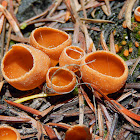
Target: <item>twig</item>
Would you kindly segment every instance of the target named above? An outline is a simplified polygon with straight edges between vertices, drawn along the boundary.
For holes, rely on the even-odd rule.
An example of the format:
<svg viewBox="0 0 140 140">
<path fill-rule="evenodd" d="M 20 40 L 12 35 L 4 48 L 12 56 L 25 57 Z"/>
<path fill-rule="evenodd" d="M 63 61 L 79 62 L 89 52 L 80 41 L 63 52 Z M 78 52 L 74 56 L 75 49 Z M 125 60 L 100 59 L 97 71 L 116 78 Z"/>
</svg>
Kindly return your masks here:
<svg viewBox="0 0 140 140">
<path fill-rule="evenodd" d="M 16 22 L 8 11 L 0 4 L 0 12 L 1 10 L 11 25 L 13 29 L 16 34 L 17 35 L 21 37 L 23 37 L 23 36 Z"/>
</svg>

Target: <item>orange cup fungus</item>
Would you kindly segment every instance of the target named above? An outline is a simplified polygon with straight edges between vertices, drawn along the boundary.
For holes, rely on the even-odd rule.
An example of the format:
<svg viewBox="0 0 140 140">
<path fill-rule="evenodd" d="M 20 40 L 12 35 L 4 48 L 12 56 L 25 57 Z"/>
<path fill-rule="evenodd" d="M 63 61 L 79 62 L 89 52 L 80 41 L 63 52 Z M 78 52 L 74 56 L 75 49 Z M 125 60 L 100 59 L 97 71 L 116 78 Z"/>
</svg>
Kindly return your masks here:
<svg viewBox="0 0 140 140">
<path fill-rule="evenodd" d="M 74 126 L 67 130 L 65 136 L 65 140 L 92 140 L 92 134 L 90 134 L 90 132 L 88 128 L 84 125 L 74 125 Z"/>
<path fill-rule="evenodd" d="M 21 140 L 19 132 L 14 128 L 10 126 L 0 126 L 0 140 Z"/>
<path fill-rule="evenodd" d="M 42 84 L 45 80 L 46 74 L 50 66 L 50 60 L 48 56 L 43 52 L 28 45 L 22 44 L 17 44 L 13 45 L 11 50 L 8 51 L 5 55 L 2 60 L 1 67 L 2 73 L 6 81 L 14 87 L 18 89 L 23 91 L 28 90 L 34 89 L 35 88 Z"/>
<path fill-rule="evenodd" d="M 51 66 L 55 66 L 58 63 L 60 55 L 64 48 L 70 45 L 71 45 L 72 41 L 70 35 L 69 36 L 66 32 L 60 31 L 60 30 L 47 27 L 41 27 L 39 28 L 38 28 L 33 31 L 32 32 L 30 36 L 30 45 L 31 45 L 36 48 L 44 52 L 50 57 L 51 61 Z"/>
<path fill-rule="evenodd" d="M 80 69 L 83 81 L 89 83 L 91 83 L 91 86 L 94 85 L 107 95 L 107 94 L 111 93 L 116 92 L 122 88 L 125 83 L 126 80 L 128 75 L 128 68 L 124 60 L 119 56 L 108 51 L 98 51 L 90 53 L 82 60 Z"/>
<path fill-rule="evenodd" d="M 135 9 L 134 14 L 134 16 L 137 21 L 140 22 L 140 6 L 139 6 Z"/>
<path fill-rule="evenodd" d="M 75 64 L 72 66 L 67 66 L 67 68 L 73 71 L 77 71 L 78 70 L 78 66 L 80 65 L 82 59 L 85 54 L 84 50 L 80 48 L 77 46 L 69 46 L 65 48 L 62 52 L 59 59 L 59 66 L 62 67 L 66 65 L 68 65 Z"/>
<path fill-rule="evenodd" d="M 52 88 L 54 91 L 55 92 L 60 93 L 64 92 L 62 93 L 67 93 L 71 91 L 75 88 L 76 82 L 76 77 L 74 73 L 75 72 L 73 72 L 66 68 L 56 67 L 51 67 L 48 71 L 46 76 L 46 80 L 47 86 L 48 88 Z"/>
</svg>

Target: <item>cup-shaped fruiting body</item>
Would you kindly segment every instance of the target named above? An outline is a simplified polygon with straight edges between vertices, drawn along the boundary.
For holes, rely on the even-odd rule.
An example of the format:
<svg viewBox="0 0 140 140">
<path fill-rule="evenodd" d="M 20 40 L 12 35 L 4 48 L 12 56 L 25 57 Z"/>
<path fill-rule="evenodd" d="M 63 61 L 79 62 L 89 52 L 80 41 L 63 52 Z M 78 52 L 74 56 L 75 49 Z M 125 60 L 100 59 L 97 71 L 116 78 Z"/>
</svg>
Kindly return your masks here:
<svg viewBox="0 0 140 140">
<path fill-rule="evenodd" d="M 66 65 L 68 66 L 66 67 L 69 69 L 75 72 L 76 71 L 79 69 L 79 64 L 80 66 L 81 61 L 83 58 L 85 54 L 84 50 L 77 46 L 69 46 L 65 48 L 62 52 L 59 59 L 59 66 L 62 67 Z M 72 65 L 70 66 L 67 65 Z"/>
<path fill-rule="evenodd" d="M 44 52 L 50 57 L 51 61 L 51 66 L 55 66 L 58 63 L 60 55 L 65 47 L 69 46 L 69 44 L 70 46 L 72 41 L 70 35 L 67 34 L 67 33 L 60 30 L 47 27 L 41 27 L 39 28 L 38 28 L 32 31 L 31 35 L 30 36 L 30 45 L 31 45 L 36 48 L 39 49 Z"/>
<path fill-rule="evenodd" d="M 10 126 L 0 126 L 0 140 L 21 140 L 19 132 L 14 128 Z"/>
<path fill-rule="evenodd" d="M 47 87 L 53 89 L 55 93 L 56 92 L 62 94 L 70 92 L 75 88 L 76 82 L 76 77 L 74 73 L 75 72 L 73 72 L 70 70 L 66 68 L 56 67 L 51 67 L 48 71 L 46 77 L 46 79 Z"/>
<path fill-rule="evenodd" d="M 124 60 L 119 56 L 108 51 L 98 51 L 90 53 L 82 60 L 80 69 L 83 81 L 89 83 L 91 83 L 91 86 L 94 85 L 99 89 L 106 94 L 112 93 L 116 92 L 122 88 L 126 81 L 128 74 L 128 68 Z"/>
<path fill-rule="evenodd" d="M 65 140 L 92 140 L 92 134 L 90 134 L 90 132 L 88 128 L 84 125 L 74 125 L 74 126 L 67 130 L 65 136 Z"/>
<path fill-rule="evenodd" d="M 50 65 L 50 60 L 48 56 L 43 52 L 28 45 L 22 44 L 16 44 L 12 46 L 12 49 L 7 52 L 3 58 L 1 65 L 2 74 L 7 82 L 17 89 L 25 91 L 26 90 L 30 90 L 35 88 L 42 84 L 45 80 L 47 71 L 49 69 Z"/>
<path fill-rule="evenodd" d="M 134 14 L 134 16 L 137 21 L 140 22 L 140 6 L 139 6 L 135 9 Z"/>
</svg>

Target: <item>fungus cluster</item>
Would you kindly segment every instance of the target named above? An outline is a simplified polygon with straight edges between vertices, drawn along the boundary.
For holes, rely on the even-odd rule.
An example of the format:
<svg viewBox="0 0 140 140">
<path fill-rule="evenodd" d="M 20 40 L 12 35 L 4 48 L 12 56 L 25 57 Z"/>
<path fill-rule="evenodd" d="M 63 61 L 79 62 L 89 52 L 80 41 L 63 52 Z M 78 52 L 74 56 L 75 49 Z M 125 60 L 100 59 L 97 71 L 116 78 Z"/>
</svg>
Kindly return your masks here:
<svg viewBox="0 0 140 140">
<path fill-rule="evenodd" d="M 60 30 L 46 27 L 41 27 L 36 29 L 31 33 L 30 38 L 30 45 L 20 44 L 16 44 L 12 46 L 12 49 L 7 52 L 3 58 L 1 67 L 3 75 L 7 82 L 8 82 L 14 87 L 20 90 L 30 90 L 35 88 L 42 84 L 46 80 L 47 86 L 52 89 L 57 93 L 67 93 L 73 90 L 76 84 L 76 74 L 73 72 L 79 71 L 81 72 L 82 80 L 87 83 L 91 83 L 101 90 L 106 94 L 112 93 L 117 91 L 121 89 L 125 82 L 127 78 L 128 73 L 128 69 L 123 59 L 117 55 L 112 53 L 108 51 L 100 51 L 92 52 L 88 54 L 85 54 L 84 50 L 76 46 L 71 46 L 72 41 L 70 35 Z M 59 63 L 59 67 L 55 66 Z"/>
</svg>

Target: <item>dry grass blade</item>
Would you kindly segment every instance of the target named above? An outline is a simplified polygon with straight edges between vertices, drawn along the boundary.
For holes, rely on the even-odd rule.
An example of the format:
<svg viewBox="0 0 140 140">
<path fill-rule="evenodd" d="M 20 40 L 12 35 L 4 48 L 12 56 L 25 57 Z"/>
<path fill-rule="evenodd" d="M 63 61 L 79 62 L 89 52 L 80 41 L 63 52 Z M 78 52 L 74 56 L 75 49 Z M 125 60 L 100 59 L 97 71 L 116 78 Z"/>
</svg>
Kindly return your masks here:
<svg viewBox="0 0 140 140">
<path fill-rule="evenodd" d="M 120 96 L 120 97 L 115 101 L 120 102 L 133 94 L 137 92 L 138 91 L 130 91 Z"/>
<path fill-rule="evenodd" d="M 113 140 L 113 135 L 118 121 L 118 115 L 119 114 L 115 113 L 111 126 L 110 131 L 108 131 L 108 134 L 106 138 L 108 140 Z"/>
<path fill-rule="evenodd" d="M 124 14 L 129 1 L 130 0 L 126 0 L 122 8 L 119 13 L 118 18 L 118 19 L 122 19 L 123 18 L 123 14 Z"/>
<path fill-rule="evenodd" d="M 84 16 L 84 18 L 87 18 L 87 16 L 85 8 L 85 4 L 83 3 L 86 3 L 82 0 L 80 0 L 80 1 L 82 8 Z"/>
<path fill-rule="evenodd" d="M 0 4 L 0 12 L 1 10 L 9 22 L 13 29 L 16 34 L 17 35 L 21 37 L 23 37 L 23 36 L 16 22 L 8 11 Z"/>
<path fill-rule="evenodd" d="M 85 35 L 86 43 L 87 51 L 86 49 L 87 53 L 93 52 L 91 51 L 96 51 L 96 49 L 92 40 L 88 33 L 87 27 L 86 27 L 84 23 L 83 25 L 81 25 L 84 33 Z"/>
<path fill-rule="evenodd" d="M 98 7 L 99 6 L 104 5 L 104 2 L 99 2 L 94 0 L 90 0 L 85 6 L 85 9 L 94 8 Z M 82 10 L 81 8 L 80 10 Z"/>
<path fill-rule="evenodd" d="M 109 20 L 98 19 L 94 19 L 84 18 L 80 18 L 80 20 L 82 20 L 86 22 L 87 23 L 113 23 L 114 25 L 114 22 Z"/>
<path fill-rule="evenodd" d="M 73 42 L 74 44 L 78 44 L 78 40 L 79 30 L 79 22 L 76 22 L 74 25 L 74 31 L 73 38 Z"/>
<path fill-rule="evenodd" d="M 104 50 L 109 51 L 108 46 L 107 46 L 104 38 L 103 31 L 101 31 L 100 38 L 101 45 L 103 49 Z"/>
<path fill-rule="evenodd" d="M 99 89 L 94 85 L 92 83 L 92 87 L 97 91 L 110 103 L 115 107 L 117 111 L 121 113 L 127 120 L 135 126 L 138 127 L 140 127 L 140 125 L 131 119 L 131 118 L 124 114 L 125 113 L 121 111 L 123 110 L 119 109 L 119 108 L 115 103 L 111 101 L 109 97 L 107 96 Z"/>
<path fill-rule="evenodd" d="M 71 129 L 71 126 L 67 124 L 63 123 L 48 123 L 45 125 L 55 126 L 59 127 L 63 129 L 68 130 L 70 127 Z"/>
<path fill-rule="evenodd" d="M 0 34 L 1 34 L 4 22 L 4 20 L 5 16 L 1 13 L 2 15 L 0 17 Z M 3 0 L 5 1 L 2 1 L 2 6 L 6 8 L 8 4 L 7 1 Z"/>
<path fill-rule="evenodd" d="M 87 103 L 93 112 L 95 113 L 95 108 L 93 104 L 91 102 L 88 96 L 85 91 L 84 91 L 82 87 L 81 86 L 81 91 Z"/>
<path fill-rule="evenodd" d="M 23 110 L 33 114 L 36 115 L 41 115 L 41 112 L 32 108 L 25 106 L 21 104 L 17 103 L 7 100 L 4 100 L 9 104 L 15 106 Z"/>
<path fill-rule="evenodd" d="M 86 47 L 85 38 L 83 32 L 79 32 L 78 38 L 79 44 L 80 42 L 80 46 L 86 53 Z"/>
<path fill-rule="evenodd" d="M 115 100 L 111 100 L 119 107 L 119 111 L 120 110 L 126 115 L 138 121 L 140 121 L 140 115 L 138 115 L 128 110 L 116 101 Z"/>
<path fill-rule="evenodd" d="M 0 115 L 0 121 L 12 122 L 17 123 L 29 122 L 31 120 L 28 118 L 22 118 L 16 117 L 6 116 Z"/>
<path fill-rule="evenodd" d="M 43 128 L 44 129 L 42 125 L 38 120 L 37 123 L 37 132 L 38 130 L 37 136 L 38 140 L 44 140 L 43 132 Z"/>
<path fill-rule="evenodd" d="M 11 40 L 12 40 L 23 43 L 29 43 L 29 38 L 22 37 L 16 36 L 12 34 L 10 36 Z"/>
<path fill-rule="evenodd" d="M 102 114 L 101 109 L 101 107 L 98 103 L 97 113 L 98 111 L 98 118 L 99 132 L 99 136 L 103 137 L 104 133 L 104 124 L 103 126 L 104 123 Z"/>
<path fill-rule="evenodd" d="M 55 106 L 53 105 L 51 106 L 45 110 L 41 112 L 41 117 L 43 117 L 47 115 Z"/>
<path fill-rule="evenodd" d="M 125 86 L 126 90 L 127 88 L 130 89 L 128 88 L 133 89 L 140 89 L 140 83 L 127 83 Z"/>
<path fill-rule="evenodd" d="M 104 0 L 107 8 L 108 16 L 112 15 L 111 14 L 111 10 L 109 2 L 109 0 Z"/>
<path fill-rule="evenodd" d="M 110 50 L 111 52 L 116 54 L 115 46 L 114 41 L 114 37 L 113 32 L 111 32 L 110 37 Z"/>
<path fill-rule="evenodd" d="M 1 92 L 4 82 L 4 80 L 0 82 L 0 92 Z"/>
<path fill-rule="evenodd" d="M 135 4 L 136 0 L 130 0 L 126 9 L 125 16 L 126 23 L 127 27 L 131 30 L 131 17 L 132 9 L 134 5 L 134 2 Z"/>
<path fill-rule="evenodd" d="M 84 105 L 83 94 L 82 96 L 81 92 L 80 90 L 78 95 L 79 97 L 79 124 L 82 125 L 83 125 L 84 115 Z"/>
<path fill-rule="evenodd" d="M 54 7 L 52 8 L 47 17 L 51 17 L 59 5 L 61 4 L 62 0 L 57 0 Z"/>
<path fill-rule="evenodd" d="M 136 60 L 136 61 L 130 71 L 129 74 L 132 75 L 136 67 L 140 61 L 140 55 Z"/>
<path fill-rule="evenodd" d="M 51 140 L 58 140 L 58 139 L 54 131 L 50 126 L 45 125 L 43 126 L 46 132 Z"/>
</svg>

